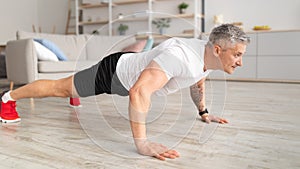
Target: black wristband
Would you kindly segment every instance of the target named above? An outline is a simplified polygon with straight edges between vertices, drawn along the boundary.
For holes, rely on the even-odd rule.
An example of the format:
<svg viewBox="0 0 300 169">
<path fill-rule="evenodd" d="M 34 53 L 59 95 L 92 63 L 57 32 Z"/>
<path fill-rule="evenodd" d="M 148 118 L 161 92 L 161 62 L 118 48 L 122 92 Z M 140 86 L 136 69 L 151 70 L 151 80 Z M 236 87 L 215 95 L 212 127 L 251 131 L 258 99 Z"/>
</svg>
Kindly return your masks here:
<svg viewBox="0 0 300 169">
<path fill-rule="evenodd" d="M 207 109 L 207 108 L 203 111 L 199 111 L 199 115 L 201 116 L 206 113 L 208 114 L 209 113 Z"/>
</svg>

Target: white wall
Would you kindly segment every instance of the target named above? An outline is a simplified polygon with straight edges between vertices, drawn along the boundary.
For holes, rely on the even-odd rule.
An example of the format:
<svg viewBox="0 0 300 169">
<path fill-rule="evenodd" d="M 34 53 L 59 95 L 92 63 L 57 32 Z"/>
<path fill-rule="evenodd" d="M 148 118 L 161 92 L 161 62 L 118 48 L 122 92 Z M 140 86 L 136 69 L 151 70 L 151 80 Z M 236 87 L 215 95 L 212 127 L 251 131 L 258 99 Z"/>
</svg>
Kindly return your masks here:
<svg viewBox="0 0 300 169">
<path fill-rule="evenodd" d="M 31 25 L 33 24 L 37 24 L 38 20 L 37 15 L 37 0 L 25 0 L 27 1 L 21 0 L 0 0 L 0 32 L 0 45 L 1 45 L 5 44 L 7 40 L 14 38 L 17 29 L 24 30 L 31 30 Z"/>
<path fill-rule="evenodd" d="M 68 4 L 68 0 L 37 0 L 38 2 L 38 10 L 37 8 L 38 14 L 38 22 L 42 29 L 42 32 L 52 32 L 54 25 L 56 28 L 56 33 L 65 33 L 65 27 L 67 20 Z"/>
<path fill-rule="evenodd" d="M 269 25 L 273 30 L 292 29 L 300 29 L 300 0 L 205 0 L 206 14 L 205 18 L 206 20 L 206 31 L 210 31 L 213 26 L 213 16 L 215 15 L 222 14 L 224 17 L 224 21 L 229 22 L 236 22 L 240 21 L 244 23 L 244 28 L 247 32 L 252 29 L 254 25 Z"/>
<path fill-rule="evenodd" d="M 51 33 L 54 25 L 56 25 L 56 33 L 64 33 L 67 17 L 67 12 L 68 0 L 0 0 L 0 45 L 4 45 L 7 41 L 15 39 L 16 30 L 32 31 L 32 25 L 34 24 L 37 30 L 40 25 L 42 32 Z"/>
</svg>

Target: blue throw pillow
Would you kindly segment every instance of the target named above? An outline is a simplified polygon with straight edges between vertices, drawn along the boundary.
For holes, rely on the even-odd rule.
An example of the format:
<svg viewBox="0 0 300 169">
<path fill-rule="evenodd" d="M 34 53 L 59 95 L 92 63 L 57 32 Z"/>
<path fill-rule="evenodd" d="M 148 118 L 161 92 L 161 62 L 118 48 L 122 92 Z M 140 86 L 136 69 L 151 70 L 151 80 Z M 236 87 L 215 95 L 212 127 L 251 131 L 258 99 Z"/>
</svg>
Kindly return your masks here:
<svg viewBox="0 0 300 169">
<path fill-rule="evenodd" d="M 46 39 L 35 39 L 33 40 L 41 44 L 47 48 L 55 54 L 60 61 L 65 61 L 69 59 L 66 56 L 57 45 L 50 41 Z"/>
<path fill-rule="evenodd" d="M 149 37 L 145 46 L 143 50 L 143 52 L 151 50 L 153 46 L 154 40 L 154 39 Z"/>
</svg>

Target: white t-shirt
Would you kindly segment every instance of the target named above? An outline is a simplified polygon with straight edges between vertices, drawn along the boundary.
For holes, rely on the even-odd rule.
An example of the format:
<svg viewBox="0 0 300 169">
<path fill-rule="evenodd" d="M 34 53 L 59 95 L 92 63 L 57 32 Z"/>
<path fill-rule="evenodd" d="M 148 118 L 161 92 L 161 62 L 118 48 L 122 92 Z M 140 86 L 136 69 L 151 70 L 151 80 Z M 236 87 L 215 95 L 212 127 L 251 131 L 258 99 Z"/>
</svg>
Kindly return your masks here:
<svg viewBox="0 0 300 169">
<path fill-rule="evenodd" d="M 203 72 L 204 62 L 204 54 L 205 46 L 207 42 L 198 39 L 170 38 L 148 52 L 123 54 L 120 58 L 117 64 L 116 71 L 118 77 L 124 87 L 128 90 L 134 85 L 141 73 L 147 66 L 151 61 L 155 61 L 162 69 L 166 74 L 169 80 L 167 84 L 162 88 L 154 93 L 157 95 L 165 95 L 176 92 L 180 89 L 188 87 L 194 84 L 209 74 L 210 70 Z"/>
</svg>

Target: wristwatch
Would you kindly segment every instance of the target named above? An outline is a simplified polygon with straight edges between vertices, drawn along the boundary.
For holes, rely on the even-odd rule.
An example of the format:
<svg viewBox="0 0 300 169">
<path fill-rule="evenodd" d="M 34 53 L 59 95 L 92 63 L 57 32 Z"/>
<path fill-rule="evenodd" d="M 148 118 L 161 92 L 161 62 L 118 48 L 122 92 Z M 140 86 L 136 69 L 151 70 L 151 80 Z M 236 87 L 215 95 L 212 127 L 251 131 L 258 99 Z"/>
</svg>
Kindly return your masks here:
<svg viewBox="0 0 300 169">
<path fill-rule="evenodd" d="M 205 110 L 201 111 L 199 111 L 199 115 L 201 116 L 207 113 L 208 114 L 209 113 L 207 109 L 207 107 Z"/>
</svg>

